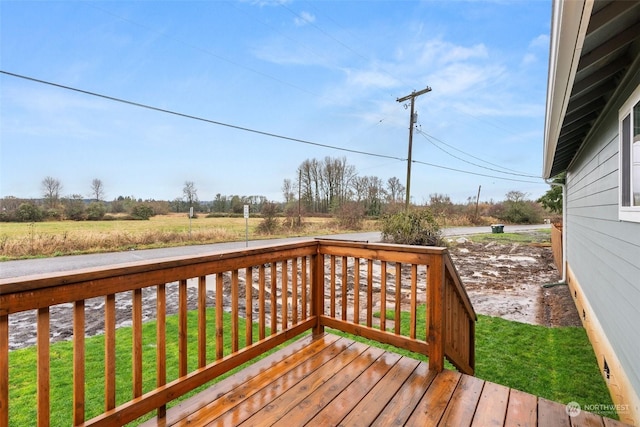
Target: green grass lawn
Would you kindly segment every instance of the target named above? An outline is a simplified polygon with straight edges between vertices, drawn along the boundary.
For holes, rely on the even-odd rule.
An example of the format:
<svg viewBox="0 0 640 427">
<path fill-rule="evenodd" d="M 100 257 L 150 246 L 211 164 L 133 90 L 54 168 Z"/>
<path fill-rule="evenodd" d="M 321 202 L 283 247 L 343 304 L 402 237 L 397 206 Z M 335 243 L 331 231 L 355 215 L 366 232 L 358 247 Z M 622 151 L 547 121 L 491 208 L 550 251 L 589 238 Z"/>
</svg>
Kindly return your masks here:
<svg viewBox="0 0 640 427">
<path fill-rule="evenodd" d="M 482 315 L 478 319 L 476 331 L 476 376 L 480 378 L 564 403 L 575 401 L 583 405 L 612 405 L 607 388 L 599 372 L 595 357 L 583 328 L 572 327 L 550 328 L 525 324 Z M 34 425 L 36 418 L 35 398 L 36 392 L 36 353 L 33 347 L 10 352 L 10 425 Z M 51 345 L 51 425 L 71 425 L 72 371 L 72 342 L 61 342 Z M 104 405 L 103 391 L 104 365 L 104 336 L 97 336 L 86 339 L 86 415 L 88 419 L 101 413 Z M 131 327 L 117 329 L 117 404 L 131 399 Z M 155 385 L 155 321 L 144 324 L 143 334 L 144 392 L 153 389 Z M 167 322 L 167 381 L 177 378 L 177 316 L 169 316 Z M 189 370 L 197 366 L 196 338 L 197 330 L 197 317 L 192 311 L 189 315 Z M 207 353 L 210 360 L 215 356 L 213 326 L 207 330 L 209 346 Z M 364 340 L 368 343 L 426 361 L 423 356 Z M 418 336 L 425 337 L 424 306 L 419 311 Z M 402 312 L 402 333 L 408 333 L 408 313 Z M 225 355 L 230 353 L 230 333 L 225 333 Z M 240 322 L 241 347 L 244 334 L 244 323 Z M 601 415 L 615 418 L 616 414 L 607 412 Z M 225 313 L 225 325 L 230 321 L 229 315 Z M 214 318 L 211 309 L 207 318 Z M 388 312 L 388 318 L 393 318 L 393 312 Z"/>
<path fill-rule="evenodd" d="M 551 234 L 551 229 L 540 229 L 535 231 L 512 233 L 490 233 L 469 235 L 468 239 L 475 242 L 481 243 L 496 242 L 494 243 L 505 244 L 515 243 L 528 244 L 534 243 L 541 244 L 550 244 Z"/>
<path fill-rule="evenodd" d="M 30 347 L 9 352 L 9 397 L 10 401 L 9 418 L 11 426 L 27 426 L 36 424 L 36 365 L 37 357 L 35 347 Z M 51 426 L 72 425 L 72 376 L 73 348 L 70 340 L 53 344 L 50 350 Z M 86 383 L 86 420 L 103 413 L 104 405 L 104 335 L 86 338 Z M 124 403 L 132 398 L 132 352 L 131 327 L 118 328 L 116 334 L 116 404 Z M 156 349 L 155 344 L 156 323 L 154 321 L 143 324 L 143 393 L 155 388 Z M 178 377 L 177 365 L 178 349 L 178 328 L 177 315 L 167 316 L 167 383 Z M 197 312 L 190 312 L 188 316 L 188 368 L 189 372 L 197 368 Z M 209 363 L 215 359 L 215 330 L 211 322 L 207 332 L 207 357 Z M 231 332 L 224 332 L 224 356 L 231 353 Z M 244 322 L 240 322 L 239 327 L 240 347 L 244 346 Z M 207 319 L 214 319 L 215 315 L 213 309 L 208 309 Z M 225 313 L 224 324 L 230 324 L 232 315 Z M 258 336 L 257 323 L 253 332 L 254 337 Z"/>
</svg>

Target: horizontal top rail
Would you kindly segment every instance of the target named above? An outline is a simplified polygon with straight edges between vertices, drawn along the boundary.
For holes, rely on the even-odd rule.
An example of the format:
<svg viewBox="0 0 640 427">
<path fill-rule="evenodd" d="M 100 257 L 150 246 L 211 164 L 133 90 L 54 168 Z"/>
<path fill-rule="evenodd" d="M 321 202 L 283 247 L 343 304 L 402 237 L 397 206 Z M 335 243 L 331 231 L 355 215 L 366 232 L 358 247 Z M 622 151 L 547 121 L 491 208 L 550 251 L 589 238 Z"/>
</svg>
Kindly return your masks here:
<svg viewBox="0 0 640 427">
<path fill-rule="evenodd" d="M 317 241 L 309 240 L 290 244 L 266 246 L 257 248 L 234 250 L 222 253 L 205 254 L 198 256 L 183 256 L 144 261 L 138 261 L 105 267 L 98 267 L 36 275 L 0 279 L 0 314 L 7 314 L 111 294 L 149 286 L 168 281 L 166 277 L 173 277 L 178 280 L 184 277 L 194 277 L 224 272 L 229 270 L 285 260 L 293 255 L 300 256 L 315 254 L 317 250 Z M 74 287 L 74 293 L 57 292 L 54 300 L 47 299 L 42 292 L 49 288 L 71 287 L 77 284 L 89 284 L 93 286 Z M 137 276 L 135 281 L 127 280 L 133 276 Z"/>
</svg>

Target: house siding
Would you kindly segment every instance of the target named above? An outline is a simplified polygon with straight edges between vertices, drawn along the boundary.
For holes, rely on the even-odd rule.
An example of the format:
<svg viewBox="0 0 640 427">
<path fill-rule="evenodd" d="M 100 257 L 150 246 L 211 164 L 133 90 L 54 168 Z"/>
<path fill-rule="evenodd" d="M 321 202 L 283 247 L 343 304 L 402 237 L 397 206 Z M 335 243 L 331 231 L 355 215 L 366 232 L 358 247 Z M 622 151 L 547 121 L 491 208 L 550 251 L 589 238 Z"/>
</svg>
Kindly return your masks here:
<svg viewBox="0 0 640 427">
<path fill-rule="evenodd" d="M 640 395 L 640 365 L 637 360 L 640 353 L 640 259 L 640 223 L 618 221 L 619 185 L 619 135 L 618 110 L 640 82 L 640 70 L 635 70 L 635 76 L 618 97 L 590 138 L 586 141 L 567 172 L 567 220 L 566 226 L 567 246 L 567 261 L 593 311 L 592 315 L 596 317 L 607 339 L 636 395 Z"/>
</svg>

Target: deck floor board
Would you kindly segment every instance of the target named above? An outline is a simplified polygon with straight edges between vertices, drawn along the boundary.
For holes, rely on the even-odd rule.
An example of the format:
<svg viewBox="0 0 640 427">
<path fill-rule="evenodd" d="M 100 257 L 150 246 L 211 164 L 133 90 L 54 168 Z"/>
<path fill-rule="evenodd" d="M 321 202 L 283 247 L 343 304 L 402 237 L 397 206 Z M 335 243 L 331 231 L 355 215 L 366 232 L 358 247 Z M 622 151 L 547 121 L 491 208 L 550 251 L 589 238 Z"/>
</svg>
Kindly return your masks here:
<svg viewBox="0 0 640 427">
<path fill-rule="evenodd" d="M 429 370 L 426 363 L 330 334 L 325 334 L 317 338 L 305 337 L 227 378 L 168 410 L 166 418 L 149 420 L 142 426 L 188 425 L 192 426 L 211 425 L 250 425 L 291 427 L 309 425 L 379 426 L 400 425 L 444 425 L 467 426 L 475 425 L 568 426 L 574 425 L 621 426 L 622 423 L 583 411 L 579 416 L 570 418 L 564 405 L 453 371 L 445 370 L 439 373 Z"/>
</svg>

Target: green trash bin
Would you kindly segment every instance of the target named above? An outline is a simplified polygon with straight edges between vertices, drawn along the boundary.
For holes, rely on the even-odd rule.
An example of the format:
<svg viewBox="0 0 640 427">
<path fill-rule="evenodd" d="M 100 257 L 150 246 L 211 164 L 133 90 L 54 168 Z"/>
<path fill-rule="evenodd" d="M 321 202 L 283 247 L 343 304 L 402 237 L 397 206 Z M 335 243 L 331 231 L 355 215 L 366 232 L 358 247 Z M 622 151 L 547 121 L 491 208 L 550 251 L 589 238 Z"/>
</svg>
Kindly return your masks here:
<svg viewBox="0 0 640 427">
<path fill-rule="evenodd" d="M 504 231 L 504 225 L 502 224 L 493 224 L 492 226 L 491 224 L 492 233 L 503 233 Z"/>
</svg>

